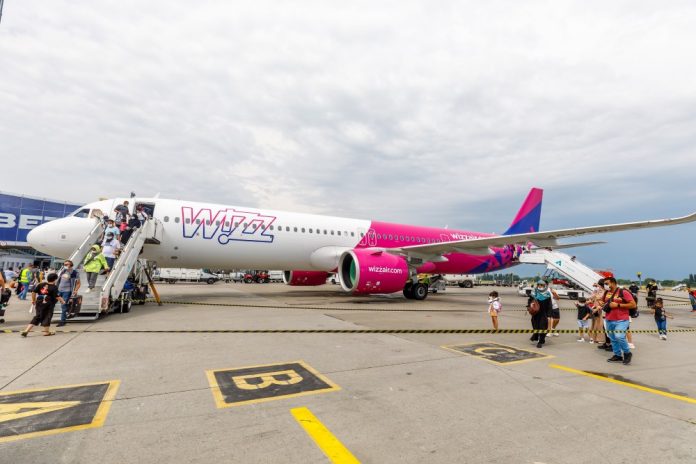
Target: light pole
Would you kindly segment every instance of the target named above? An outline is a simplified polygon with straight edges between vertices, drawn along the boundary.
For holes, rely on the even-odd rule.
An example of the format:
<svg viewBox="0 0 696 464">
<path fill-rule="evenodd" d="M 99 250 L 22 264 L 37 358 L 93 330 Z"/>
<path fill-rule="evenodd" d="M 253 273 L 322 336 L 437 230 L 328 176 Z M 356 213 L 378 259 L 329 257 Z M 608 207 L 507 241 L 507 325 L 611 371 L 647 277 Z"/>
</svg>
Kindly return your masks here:
<svg viewBox="0 0 696 464">
<path fill-rule="evenodd" d="M 639 280 L 639 288 L 643 287 L 642 286 L 642 283 L 641 278 L 642 274 L 643 273 L 639 272 L 636 274 Z"/>
</svg>

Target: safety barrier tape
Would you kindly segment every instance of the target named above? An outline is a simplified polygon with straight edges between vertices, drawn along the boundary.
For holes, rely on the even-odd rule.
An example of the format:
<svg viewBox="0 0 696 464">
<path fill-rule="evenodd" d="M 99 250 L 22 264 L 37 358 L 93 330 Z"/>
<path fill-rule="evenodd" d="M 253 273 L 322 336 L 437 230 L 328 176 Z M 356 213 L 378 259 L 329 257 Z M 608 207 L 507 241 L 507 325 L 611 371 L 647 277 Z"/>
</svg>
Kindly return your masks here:
<svg viewBox="0 0 696 464">
<path fill-rule="evenodd" d="M 56 333 L 132 333 L 155 334 L 217 333 L 232 334 L 543 334 L 558 333 L 578 335 L 578 329 L 543 330 L 539 329 L 470 329 L 464 328 L 462 329 L 199 329 L 102 329 L 66 330 L 57 330 Z M 640 330 L 622 330 L 608 331 L 608 333 L 619 333 L 630 332 L 634 334 L 651 334 L 658 333 L 658 329 L 644 329 Z M 687 328 L 685 329 L 667 329 L 668 333 L 696 333 L 696 328 Z M 3 329 L 0 333 L 9 334 L 22 332 L 15 329 Z M 585 333 L 606 333 L 602 330 L 588 331 Z M 42 333 L 36 330 L 36 334 Z"/>
<path fill-rule="evenodd" d="M 299 305 L 285 306 L 261 305 L 238 303 L 193 302 L 169 300 L 161 300 L 161 303 L 166 304 L 209 306 L 234 307 L 272 309 L 303 309 L 333 311 L 346 311 L 403 312 L 443 312 L 472 311 L 461 309 L 435 309 L 423 308 L 419 309 L 407 308 L 392 308 L 352 307 L 348 308 L 342 307 L 304 306 Z M 526 306 L 504 306 L 503 312 L 506 311 L 527 312 Z M 577 308 L 560 308 L 561 311 L 577 311 Z M 664 305 L 665 307 L 676 306 L 691 306 L 687 304 L 681 305 Z M 146 299 L 146 302 L 156 302 L 156 299 Z M 480 306 L 484 309 L 487 303 L 483 302 Z M 648 309 L 639 307 L 638 309 Z"/>
</svg>

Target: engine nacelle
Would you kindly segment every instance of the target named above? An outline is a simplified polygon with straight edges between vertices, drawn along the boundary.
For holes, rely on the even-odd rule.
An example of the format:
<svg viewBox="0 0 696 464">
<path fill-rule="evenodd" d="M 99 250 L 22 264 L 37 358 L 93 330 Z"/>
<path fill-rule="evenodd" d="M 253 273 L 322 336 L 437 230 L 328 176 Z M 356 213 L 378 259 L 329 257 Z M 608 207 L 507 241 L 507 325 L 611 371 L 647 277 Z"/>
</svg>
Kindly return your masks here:
<svg viewBox="0 0 696 464">
<path fill-rule="evenodd" d="M 285 284 L 292 286 L 316 286 L 325 284 L 328 277 L 329 273 L 322 271 L 283 271 L 283 280 Z"/>
<path fill-rule="evenodd" d="M 346 291 L 356 294 L 392 293 L 402 291 L 409 276 L 408 264 L 404 258 L 386 253 L 380 250 L 370 249 L 354 249 L 343 253 L 339 260 L 338 271 L 342 288 Z"/>
</svg>

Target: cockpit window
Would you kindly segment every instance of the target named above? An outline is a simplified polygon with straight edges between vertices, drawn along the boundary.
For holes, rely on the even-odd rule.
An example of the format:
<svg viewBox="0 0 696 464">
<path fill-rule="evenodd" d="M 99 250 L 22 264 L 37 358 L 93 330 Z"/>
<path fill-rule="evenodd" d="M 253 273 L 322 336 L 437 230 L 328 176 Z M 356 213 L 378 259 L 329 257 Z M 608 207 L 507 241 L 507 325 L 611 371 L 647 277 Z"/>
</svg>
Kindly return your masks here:
<svg viewBox="0 0 696 464">
<path fill-rule="evenodd" d="M 89 216 L 90 209 L 88 208 L 81 208 L 77 210 L 70 216 L 72 216 L 80 218 L 88 218 Z"/>
</svg>

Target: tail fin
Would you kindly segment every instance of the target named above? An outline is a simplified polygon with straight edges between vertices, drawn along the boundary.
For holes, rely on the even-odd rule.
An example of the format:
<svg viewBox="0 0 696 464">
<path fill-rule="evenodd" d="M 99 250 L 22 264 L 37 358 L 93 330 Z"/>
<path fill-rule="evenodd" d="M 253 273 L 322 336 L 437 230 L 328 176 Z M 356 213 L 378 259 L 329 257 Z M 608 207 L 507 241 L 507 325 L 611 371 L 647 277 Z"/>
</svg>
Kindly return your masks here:
<svg viewBox="0 0 696 464">
<path fill-rule="evenodd" d="M 539 230 L 543 194 L 543 190 L 538 188 L 532 188 L 509 228 L 503 235 L 508 235 L 532 232 L 538 232 Z"/>
</svg>

